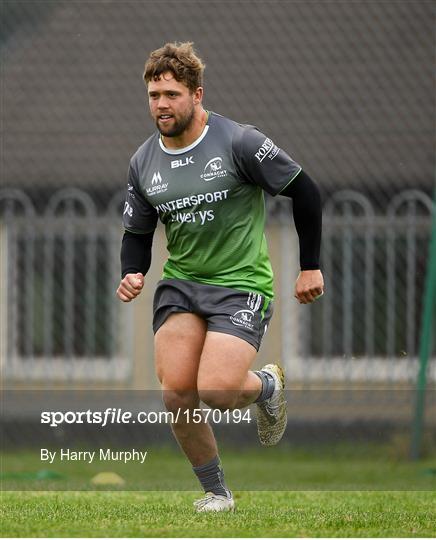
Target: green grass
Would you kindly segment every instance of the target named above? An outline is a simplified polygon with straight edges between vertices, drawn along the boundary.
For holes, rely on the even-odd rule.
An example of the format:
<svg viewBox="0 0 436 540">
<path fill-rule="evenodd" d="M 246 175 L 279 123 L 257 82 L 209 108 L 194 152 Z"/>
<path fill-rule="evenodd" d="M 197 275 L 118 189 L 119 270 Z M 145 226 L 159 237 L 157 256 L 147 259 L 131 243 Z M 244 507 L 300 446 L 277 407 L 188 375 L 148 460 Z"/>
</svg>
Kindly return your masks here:
<svg viewBox="0 0 436 540">
<path fill-rule="evenodd" d="M 51 466 L 41 463 L 36 451 L 2 453 L 2 501 L 1 536 L 32 537 L 189 537 L 274 537 L 315 536 L 334 537 L 433 537 L 436 530 L 435 460 L 429 458 L 418 463 L 411 463 L 394 456 L 385 448 L 368 446 L 299 449 L 286 447 L 252 450 L 222 450 L 221 454 L 229 486 L 234 490 L 237 507 L 235 514 L 199 515 L 193 512 L 192 502 L 201 495 L 196 481 L 185 459 L 177 450 L 150 448 L 148 457 L 143 465 L 108 463 L 55 463 Z M 127 481 L 121 490 L 95 491 L 90 479 L 99 471 L 115 471 Z M 62 474 L 62 478 L 52 481 L 31 479 L 42 469 Z"/>
<path fill-rule="evenodd" d="M 240 450 L 222 449 L 220 453 L 228 481 L 234 490 L 260 491 L 339 490 L 405 490 L 409 491 L 432 490 L 436 487 L 436 460 L 429 458 L 417 463 L 391 457 L 383 448 L 371 446 L 350 447 L 346 446 L 300 450 L 283 445 L 279 447 Z M 126 482 L 122 490 L 159 491 L 194 491 L 199 487 L 184 456 L 177 450 L 150 447 L 144 464 L 95 461 L 91 464 L 80 462 L 64 462 L 57 460 L 51 465 L 46 462 L 41 462 L 38 450 L 1 454 L 2 474 L 2 486 L 4 490 L 56 490 L 60 491 L 75 490 L 95 490 L 90 481 L 95 474 L 104 471 L 117 472 Z M 37 471 L 47 471 L 63 475 L 59 480 L 31 480 Z"/>
<path fill-rule="evenodd" d="M 435 494 L 430 492 L 241 492 L 236 494 L 237 510 L 234 514 L 200 515 L 193 512 L 192 503 L 197 494 L 190 492 L 38 492 L 5 492 L 2 496 L 2 536 L 29 537 L 196 537 L 308 537 L 433 537 L 436 525 L 434 512 Z"/>
</svg>

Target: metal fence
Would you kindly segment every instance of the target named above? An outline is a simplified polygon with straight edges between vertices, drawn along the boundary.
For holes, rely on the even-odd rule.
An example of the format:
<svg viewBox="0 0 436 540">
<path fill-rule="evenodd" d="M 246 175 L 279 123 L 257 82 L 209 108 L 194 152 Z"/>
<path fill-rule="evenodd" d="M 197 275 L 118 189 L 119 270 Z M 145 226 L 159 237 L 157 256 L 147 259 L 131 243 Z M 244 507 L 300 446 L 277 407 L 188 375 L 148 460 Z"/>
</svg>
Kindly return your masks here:
<svg viewBox="0 0 436 540">
<path fill-rule="evenodd" d="M 325 381 L 334 380 L 391 382 L 396 381 L 415 382 L 418 368 L 418 345 L 420 333 L 422 304 L 429 246 L 433 203 L 428 196 L 417 190 L 407 190 L 396 195 L 389 203 L 385 215 L 376 214 L 369 199 L 356 191 L 342 190 L 328 199 L 324 208 L 322 259 L 326 294 L 321 301 L 302 311 L 290 301 L 285 302 L 282 326 L 283 351 L 295 351 L 286 357 L 289 377 L 294 380 L 307 381 Z M 436 364 L 433 357 L 429 376 L 436 381 Z M 299 333 L 286 331 L 295 320 L 299 326 Z M 285 238 L 283 248 L 284 266 L 289 268 L 291 261 L 286 259 Z M 289 235 L 285 226 L 283 236 Z M 292 343 L 297 338 L 297 348 Z"/>
<path fill-rule="evenodd" d="M 74 379 L 91 380 L 123 378 L 129 373 L 132 361 L 129 345 L 129 313 L 116 301 L 115 292 L 119 279 L 119 263 L 121 194 L 116 194 L 109 203 L 106 215 L 99 215 L 94 202 L 88 194 L 78 189 L 71 188 L 58 191 L 49 199 L 43 213 L 37 213 L 31 200 L 24 192 L 17 190 L 0 191 L 2 214 L 0 229 L 1 239 L 1 295 L 3 300 L 1 318 L 1 351 L 3 374 L 8 377 L 26 380 Z"/>
<path fill-rule="evenodd" d="M 384 215 L 375 212 L 370 201 L 358 191 L 339 191 L 325 202 L 322 261 L 326 284 L 326 295 L 312 306 L 300 306 L 291 298 L 288 280 L 282 279 L 296 263 L 296 252 L 290 248 L 297 241 L 290 225 L 289 202 L 284 198 L 268 199 L 269 225 L 279 226 L 281 246 L 279 260 L 273 261 L 281 285 L 280 334 L 282 355 L 291 381 L 394 381 L 413 382 L 416 378 L 419 333 L 432 208 L 432 199 L 418 190 L 403 191 L 392 199 Z M 85 381 L 126 380 L 132 372 L 134 361 L 144 361 L 133 354 L 132 309 L 117 300 L 114 293 L 119 281 L 120 218 L 124 193 L 115 193 L 105 212 L 99 213 L 91 196 L 83 191 L 69 187 L 54 193 L 40 213 L 24 191 L 10 189 L 0 191 L 0 281 L 2 302 L 0 327 L 2 372 L 5 380 L 80 380 Z M 430 378 L 436 381 L 436 362 L 433 356 L 430 366 Z"/>
</svg>

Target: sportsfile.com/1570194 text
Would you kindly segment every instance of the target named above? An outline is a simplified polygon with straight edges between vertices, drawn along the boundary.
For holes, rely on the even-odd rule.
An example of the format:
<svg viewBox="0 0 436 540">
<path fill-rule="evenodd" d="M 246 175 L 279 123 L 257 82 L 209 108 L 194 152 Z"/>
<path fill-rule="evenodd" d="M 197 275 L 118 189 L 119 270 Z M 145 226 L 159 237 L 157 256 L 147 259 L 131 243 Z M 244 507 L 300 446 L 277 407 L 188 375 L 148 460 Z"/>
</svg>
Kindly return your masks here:
<svg viewBox="0 0 436 540">
<path fill-rule="evenodd" d="M 41 412 L 41 424 L 47 424 L 51 427 L 57 427 L 63 424 L 97 424 L 103 427 L 107 425 L 116 424 L 162 424 L 160 423 L 170 424 L 179 422 L 199 424 L 208 422 L 217 423 L 246 423 L 250 423 L 252 419 L 250 409 L 242 410 L 238 409 L 230 410 L 211 409 L 207 408 L 185 409 L 180 408 L 175 411 L 142 411 L 134 413 L 130 411 L 124 411 L 120 408 L 106 408 L 105 410 L 99 411 L 93 411 L 89 409 L 85 411 L 45 411 Z"/>
</svg>

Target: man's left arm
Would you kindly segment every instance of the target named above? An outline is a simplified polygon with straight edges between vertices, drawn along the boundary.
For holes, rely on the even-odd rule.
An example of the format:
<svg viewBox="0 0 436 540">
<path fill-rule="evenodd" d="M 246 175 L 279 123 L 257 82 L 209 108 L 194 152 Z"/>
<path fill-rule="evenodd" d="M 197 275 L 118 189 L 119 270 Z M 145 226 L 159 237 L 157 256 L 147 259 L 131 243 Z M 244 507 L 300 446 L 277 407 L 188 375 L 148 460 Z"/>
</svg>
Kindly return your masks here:
<svg viewBox="0 0 436 540">
<path fill-rule="evenodd" d="M 324 286 L 322 273 L 319 268 L 319 259 L 322 221 L 321 212 L 321 199 L 318 187 L 302 169 L 302 167 L 272 141 L 253 126 L 246 126 L 233 137 L 232 145 L 234 162 L 241 177 L 247 181 L 258 185 L 272 196 L 280 194 L 292 198 L 294 221 L 299 238 L 300 250 L 300 266 L 301 270 L 295 285 L 295 296 L 300 303 L 304 304 L 311 303 L 322 294 Z"/>
<path fill-rule="evenodd" d="M 311 303 L 323 294 L 324 288 L 323 276 L 320 270 L 319 262 L 321 239 L 322 219 L 321 198 L 319 190 L 315 182 L 309 177 L 305 171 L 301 170 L 293 180 L 279 194 L 293 199 L 293 217 L 299 239 L 300 255 L 300 266 L 301 270 L 295 284 L 294 295 L 301 304 Z"/>
</svg>

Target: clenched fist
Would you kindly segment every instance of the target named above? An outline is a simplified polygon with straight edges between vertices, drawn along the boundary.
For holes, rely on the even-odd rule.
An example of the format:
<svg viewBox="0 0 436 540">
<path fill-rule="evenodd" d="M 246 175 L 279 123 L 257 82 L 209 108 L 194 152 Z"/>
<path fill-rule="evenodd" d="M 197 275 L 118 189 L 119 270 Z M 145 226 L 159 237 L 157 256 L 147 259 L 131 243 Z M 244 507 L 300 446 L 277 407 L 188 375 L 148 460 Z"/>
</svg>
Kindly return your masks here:
<svg viewBox="0 0 436 540">
<path fill-rule="evenodd" d="M 142 273 L 138 273 L 134 274 L 130 273 L 125 276 L 121 281 L 119 286 L 117 290 L 117 297 L 124 302 L 129 302 L 134 299 L 139 295 L 142 290 L 144 283 L 144 277 Z"/>
<path fill-rule="evenodd" d="M 311 303 L 323 294 L 324 290 L 324 282 L 322 274 L 320 270 L 306 270 L 300 272 L 295 285 L 295 298 L 302 304 L 306 304 Z"/>
</svg>

